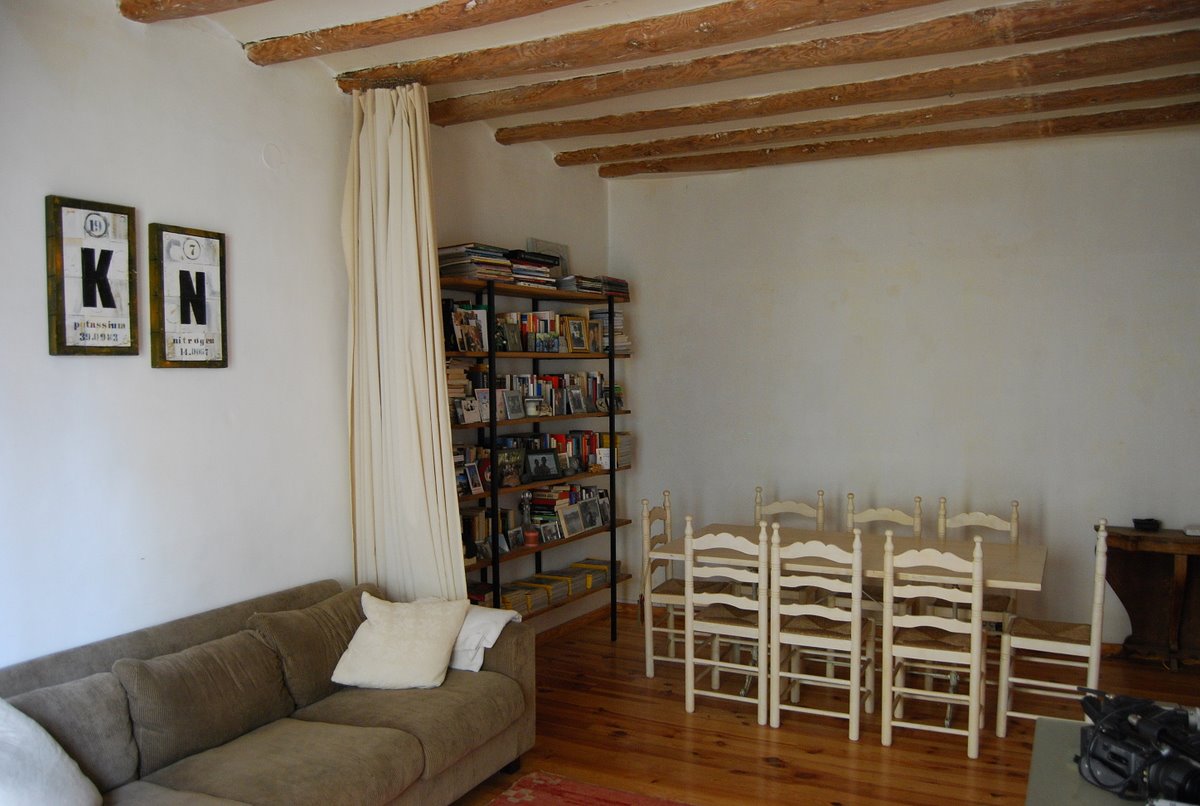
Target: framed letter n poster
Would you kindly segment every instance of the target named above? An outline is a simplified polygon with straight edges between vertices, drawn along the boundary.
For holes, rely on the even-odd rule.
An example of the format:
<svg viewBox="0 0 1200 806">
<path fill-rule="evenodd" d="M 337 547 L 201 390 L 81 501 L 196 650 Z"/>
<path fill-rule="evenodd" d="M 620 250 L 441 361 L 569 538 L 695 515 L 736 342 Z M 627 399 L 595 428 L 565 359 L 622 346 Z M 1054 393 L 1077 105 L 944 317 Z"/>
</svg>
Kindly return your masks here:
<svg viewBox="0 0 1200 806">
<path fill-rule="evenodd" d="M 92 354 L 138 354 L 138 332 L 135 215 L 132 207 L 53 196 L 46 196 L 49 351 L 51 355 Z"/>
<path fill-rule="evenodd" d="M 151 224 L 149 230 L 150 285 L 151 363 L 153 367 L 226 367 L 228 362 L 225 274 L 225 237 L 221 233 L 161 224 Z"/>
</svg>

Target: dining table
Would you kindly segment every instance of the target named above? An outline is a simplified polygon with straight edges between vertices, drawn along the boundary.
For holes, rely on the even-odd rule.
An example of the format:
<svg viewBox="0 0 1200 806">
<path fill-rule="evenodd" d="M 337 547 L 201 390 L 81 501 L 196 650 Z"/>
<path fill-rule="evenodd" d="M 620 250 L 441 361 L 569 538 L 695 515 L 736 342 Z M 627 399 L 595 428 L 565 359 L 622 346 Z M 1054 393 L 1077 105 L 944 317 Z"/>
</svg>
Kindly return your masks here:
<svg viewBox="0 0 1200 806">
<path fill-rule="evenodd" d="M 985 589 L 1009 591 L 1041 591 L 1047 553 L 1045 546 L 1025 541 L 1018 543 L 984 541 L 983 547 L 983 572 Z M 893 549 L 896 554 L 912 549 L 932 548 L 971 560 L 974 540 L 949 537 L 943 540 L 905 536 L 893 536 Z M 820 541 L 851 551 L 854 532 L 805 529 L 780 526 L 779 530 L 781 545 L 802 541 Z M 882 579 L 884 575 L 884 534 L 869 533 L 862 535 L 863 574 L 867 578 Z M 936 584 L 953 585 L 962 582 L 962 577 L 940 569 L 914 567 L 903 571 L 908 579 Z M 749 524 L 711 523 L 693 531 L 695 535 L 725 532 L 757 542 L 760 526 Z M 651 553 L 651 557 L 677 561 L 684 561 L 685 537 L 679 537 L 662 544 Z M 788 560 L 785 564 L 789 570 L 823 574 L 835 567 L 818 558 Z M 705 552 L 705 559 L 719 559 L 732 565 L 751 565 L 756 561 L 745 555 L 725 550 L 713 549 Z"/>
</svg>

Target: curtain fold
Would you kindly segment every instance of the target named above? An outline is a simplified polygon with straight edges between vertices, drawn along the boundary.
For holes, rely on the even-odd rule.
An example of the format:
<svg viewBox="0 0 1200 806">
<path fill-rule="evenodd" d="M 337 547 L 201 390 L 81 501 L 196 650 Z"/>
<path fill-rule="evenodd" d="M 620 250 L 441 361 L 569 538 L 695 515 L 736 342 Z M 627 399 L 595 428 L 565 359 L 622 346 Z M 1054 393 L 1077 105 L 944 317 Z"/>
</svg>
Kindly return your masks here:
<svg viewBox="0 0 1200 806">
<path fill-rule="evenodd" d="M 342 218 L 342 235 L 349 279 L 349 435 L 355 576 L 358 582 L 375 582 L 393 599 L 407 601 L 428 596 L 456 599 L 466 596 L 444 365 L 437 255 L 428 151 L 429 128 L 425 89 L 418 84 L 397 88 L 353 93 L 353 124 Z"/>
</svg>

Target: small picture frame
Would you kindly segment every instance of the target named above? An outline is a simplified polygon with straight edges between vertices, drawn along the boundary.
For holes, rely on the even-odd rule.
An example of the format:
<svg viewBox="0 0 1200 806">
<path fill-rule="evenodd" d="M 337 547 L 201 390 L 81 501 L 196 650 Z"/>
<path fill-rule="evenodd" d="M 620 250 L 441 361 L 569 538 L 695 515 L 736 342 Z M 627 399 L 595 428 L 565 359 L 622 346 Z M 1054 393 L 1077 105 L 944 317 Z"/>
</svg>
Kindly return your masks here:
<svg viewBox="0 0 1200 806">
<path fill-rule="evenodd" d="M 598 320 L 587 322 L 588 346 L 589 352 L 596 353 L 600 353 L 604 352 L 603 343 L 603 323 Z"/>
<path fill-rule="evenodd" d="M 563 508 L 558 511 L 561 526 L 564 537 L 569 538 L 581 534 L 584 530 L 582 513 L 580 508 L 580 504 L 574 504 Z"/>
<path fill-rule="evenodd" d="M 561 474 L 558 464 L 555 450 L 539 450 L 526 452 L 525 464 L 526 472 L 530 481 L 559 478 Z"/>
<path fill-rule="evenodd" d="M 471 494 L 482 494 L 484 491 L 483 483 L 480 474 L 477 463 L 472 462 L 465 465 L 464 469 L 466 474 L 469 489 Z"/>
<path fill-rule="evenodd" d="M 520 327 L 517 323 L 511 322 L 502 322 L 501 326 L 505 339 L 508 352 L 520 352 L 525 351 Z"/>
<path fill-rule="evenodd" d="M 498 536 L 498 552 L 500 556 L 507 554 L 513 546 L 520 546 L 523 540 L 522 531 L 522 527 L 515 527 Z"/>
<path fill-rule="evenodd" d="M 502 398 L 508 419 L 520 419 L 525 416 L 523 398 L 522 394 L 520 390 L 506 389 L 502 393 Z"/>
<path fill-rule="evenodd" d="M 474 390 L 474 395 L 478 404 L 480 422 L 490 422 L 490 390 L 485 388 L 481 388 Z M 497 413 L 497 420 L 505 419 L 502 412 L 498 406 Z"/>
<path fill-rule="evenodd" d="M 587 321 L 582 317 L 565 315 L 560 317 L 562 329 L 566 339 L 568 352 L 588 352 Z"/>
<path fill-rule="evenodd" d="M 584 530 L 590 530 L 599 528 L 603 525 L 601 519 L 597 498 L 590 498 L 584 500 L 579 504 L 582 517 Z"/>
<path fill-rule="evenodd" d="M 569 413 L 574 414 L 579 414 L 588 413 L 589 409 L 586 403 L 584 393 L 581 387 L 575 386 L 566 388 Z"/>
<path fill-rule="evenodd" d="M 476 555 L 478 560 L 486 562 L 490 562 L 492 558 L 490 540 L 485 538 L 475 543 Z"/>
<path fill-rule="evenodd" d="M 541 543 L 547 543 L 562 539 L 563 537 L 558 521 L 544 523 L 539 526 L 540 536 Z"/>
<path fill-rule="evenodd" d="M 495 453 L 496 468 L 500 475 L 500 483 L 502 487 L 512 487 L 519 486 L 522 482 L 522 473 L 524 462 L 524 448 L 518 447 L 514 448 L 505 448 L 497 449 Z"/>
<path fill-rule="evenodd" d="M 45 199 L 47 259 L 49 355 L 138 355 L 138 288 L 136 264 L 136 217 L 133 207 L 49 195 Z"/>
<path fill-rule="evenodd" d="M 473 397 L 461 398 L 462 423 L 478 423 L 482 421 L 479 409 L 478 401 Z"/>
<path fill-rule="evenodd" d="M 227 367 L 228 363 L 225 235 L 221 233 L 152 222 L 149 228 L 151 366 L 156 368 Z"/>
</svg>

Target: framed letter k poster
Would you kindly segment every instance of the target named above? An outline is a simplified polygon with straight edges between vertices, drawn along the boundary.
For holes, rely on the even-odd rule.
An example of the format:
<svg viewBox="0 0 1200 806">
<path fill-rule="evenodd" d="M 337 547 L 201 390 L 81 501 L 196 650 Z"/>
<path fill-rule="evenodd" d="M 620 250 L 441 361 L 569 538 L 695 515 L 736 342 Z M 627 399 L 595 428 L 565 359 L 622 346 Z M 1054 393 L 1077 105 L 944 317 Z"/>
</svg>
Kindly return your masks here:
<svg viewBox="0 0 1200 806">
<path fill-rule="evenodd" d="M 46 196 L 49 350 L 52 355 L 87 354 L 138 354 L 137 288 L 134 209 L 130 207 L 51 196 Z"/>
<path fill-rule="evenodd" d="M 161 224 L 151 224 L 149 230 L 150 285 L 151 363 L 153 367 L 226 367 L 228 363 L 225 275 L 225 236 L 220 233 Z"/>
</svg>

